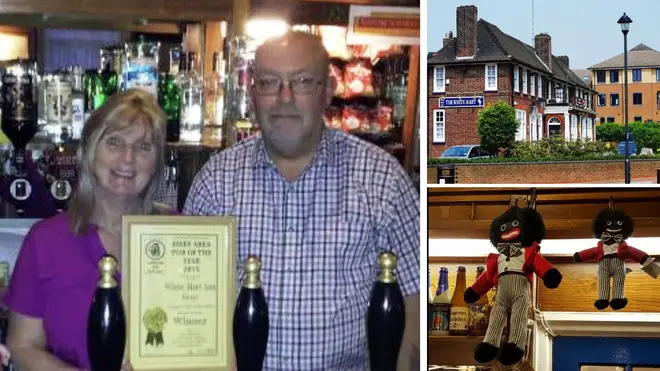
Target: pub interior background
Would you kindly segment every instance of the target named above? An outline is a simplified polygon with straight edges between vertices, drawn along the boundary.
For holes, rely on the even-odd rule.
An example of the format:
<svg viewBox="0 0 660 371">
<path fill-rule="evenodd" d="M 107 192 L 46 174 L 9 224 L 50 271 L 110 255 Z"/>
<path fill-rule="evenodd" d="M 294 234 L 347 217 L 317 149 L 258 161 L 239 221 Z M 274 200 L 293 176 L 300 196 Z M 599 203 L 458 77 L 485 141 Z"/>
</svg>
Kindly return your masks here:
<svg viewBox="0 0 660 371">
<path fill-rule="evenodd" d="M 428 189 L 429 284 L 427 288 L 429 318 L 427 335 L 429 369 L 450 370 L 625 371 L 656 370 L 660 368 L 657 350 L 660 345 L 660 315 L 657 310 L 660 299 L 660 280 L 654 279 L 641 270 L 639 263 L 627 262 L 626 267 L 632 270 L 625 277 L 625 297 L 629 298 L 626 308 L 615 311 L 610 307 L 600 311 L 593 306 L 598 292 L 597 262 L 577 263 L 572 260 L 575 252 L 596 246 L 598 239 L 592 235 L 592 221 L 600 210 L 612 207 L 628 214 L 634 222 L 634 231 L 627 243 L 647 253 L 657 261 L 660 254 L 660 188 L 633 188 L 485 187 L 474 188 L 448 187 Z M 468 288 L 476 282 L 478 266 L 485 267 L 487 254 L 498 253 L 489 240 L 489 229 L 493 219 L 515 204 L 521 207 L 533 205 L 543 218 L 547 231 L 545 239 L 540 243 L 540 252 L 564 277 L 556 289 L 547 289 L 540 278 L 533 279 L 525 355 L 522 363 L 512 368 L 505 368 L 497 361 L 481 364 L 474 360 L 474 348 L 483 341 L 493 303 L 494 290 L 489 290 L 483 311 L 478 305 L 469 309 L 468 332 L 444 331 L 434 316 L 441 307 L 463 306 L 463 287 L 459 296 L 454 298 L 459 266 L 465 267 L 465 283 Z M 444 267 L 448 271 L 446 295 L 438 291 L 440 271 Z M 505 337 L 509 326 L 504 325 Z"/>
<path fill-rule="evenodd" d="M 291 28 L 320 35 L 331 57 L 330 75 L 339 82 L 333 101 L 325 116 L 326 125 L 357 135 L 382 147 L 400 160 L 419 191 L 419 0 L 355 1 L 347 0 L 249 1 L 154 0 L 146 3 L 127 0 L 74 2 L 65 0 L 24 0 L 0 5 L 0 72 L 2 131 L 0 135 L 0 159 L 3 165 L 0 190 L 0 291 L 6 287 L 23 237 L 35 221 L 65 210 L 76 184 L 75 157 L 77 142 L 86 118 L 112 94 L 127 87 L 138 86 L 153 92 L 168 117 L 167 174 L 157 199 L 181 210 L 193 177 L 210 156 L 258 131 L 258 126 L 253 120 L 247 92 L 250 82 L 248 71 L 254 59 L 254 50 L 265 39 Z M 403 22 L 401 29 L 393 30 L 358 22 L 369 18 L 373 13 Z M 4 342 L 7 314 L 0 312 L 0 342 Z M 24 115 L 17 115 L 16 106 L 23 108 Z"/>
</svg>

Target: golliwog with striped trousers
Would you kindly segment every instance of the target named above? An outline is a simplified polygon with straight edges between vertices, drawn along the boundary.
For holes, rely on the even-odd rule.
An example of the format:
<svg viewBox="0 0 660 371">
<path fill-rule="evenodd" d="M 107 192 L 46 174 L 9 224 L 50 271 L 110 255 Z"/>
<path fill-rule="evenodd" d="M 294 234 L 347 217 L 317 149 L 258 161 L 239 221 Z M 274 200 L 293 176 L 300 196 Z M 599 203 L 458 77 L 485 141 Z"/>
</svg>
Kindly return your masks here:
<svg viewBox="0 0 660 371">
<path fill-rule="evenodd" d="M 377 259 L 381 252 L 390 251 L 398 257 L 397 277 L 404 297 L 419 293 L 419 195 L 405 172 L 396 159 L 378 147 L 343 132 L 325 130 L 313 160 L 296 181 L 286 182 L 266 153 L 262 136 L 258 134 L 212 157 L 201 169 L 192 185 L 184 209 L 184 214 L 205 215 L 233 215 L 238 221 L 238 261 L 243 261 L 249 254 L 259 256 L 263 265 L 261 276 L 268 306 L 270 327 L 263 371 L 369 370 L 365 316 L 373 283 L 378 272 Z M 237 278 L 242 276 L 242 268 L 238 267 Z"/>
</svg>

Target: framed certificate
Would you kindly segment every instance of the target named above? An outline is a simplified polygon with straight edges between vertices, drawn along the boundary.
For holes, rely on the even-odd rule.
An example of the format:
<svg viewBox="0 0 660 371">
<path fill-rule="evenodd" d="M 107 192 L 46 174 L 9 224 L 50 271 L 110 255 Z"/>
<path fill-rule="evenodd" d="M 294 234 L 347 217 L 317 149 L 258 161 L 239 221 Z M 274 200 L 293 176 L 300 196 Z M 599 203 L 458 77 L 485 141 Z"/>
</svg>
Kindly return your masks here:
<svg viewBox="0 0 660 371">
<path fill-rule="evenodd" d="M 122 296 L 125 306 L 127 326 L 127 346 L 125 355 L 130 361 L 135 371 L 157 370 L 161 371 L 188 370 L 194 371 L 211 370 L 230 370 L 233 354 L 232 325 L 234 308 L 236 300 L 236 223 L 232 217 L 181 216 L 124 216 L 122 224 Z"/>
</svg>

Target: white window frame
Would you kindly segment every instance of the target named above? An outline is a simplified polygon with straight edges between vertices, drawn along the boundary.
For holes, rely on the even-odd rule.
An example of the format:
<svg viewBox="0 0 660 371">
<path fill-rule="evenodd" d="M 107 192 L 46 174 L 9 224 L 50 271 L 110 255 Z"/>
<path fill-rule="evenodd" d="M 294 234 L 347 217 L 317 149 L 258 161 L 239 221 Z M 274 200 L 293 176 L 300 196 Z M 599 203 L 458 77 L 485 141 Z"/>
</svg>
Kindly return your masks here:
<svg viewBox="0 0 660 371">
<path fill-rule="evenodd" d="M 540 134 L 539 128 L 537 123 L 538 119 L 538 116 L 534 115 L 533 114 L 530 118 L 530 140 L 533 142 L 538 141 L 540 138 L 541 132 Z"/>
<path fill-rule="evenodd" d="M 535 74 L 530 74 L 530 96 L 535 96 L 536 94 L 536 79 L 537 75 Z"/>
<path fill-rule="evenodd" d="M 518 92 L 520 91 L 519 80 L 519 69 L 521 69 L 517 66 L 514 66 L 514 82 L 513 80 L 514 88 L 514 92 Z"/>
<path fill-rule="evenodd" d="M 443 109 L 434 109 L 433 112 L 433 143 L 446 143 L 446 111 Z M 441 137 L 438 133 L 438 126 L 441 122 L 442 126 L 442 134 Z M 442 120 L 438 119 L 437 113 L 442 113 Z"/>
<path fill-rule="evenodd" d="M 549 79 L 547 86 L 547 99 L 551 99 L 552 97 L 552 85 L 550 80 Z"/>
<path fill-rule="evenodd" d="M 485 67 L 485 91 L 497 91 L 498 84 L 497 73 L 497 64 L 486 64 Z M 489 67 L 494 67 L 494 86 L 489 85 Z"/>
<path fill-rule="evenodd" d="M 445 93 L 446 91 L 445 87 L 446 77 L 446 71 L 444 66 L 435 66 L 434 68 L 433 83 L 433 92 L 436 93 Z M 438 71 L 442 70 L 442 82 L 439 86 L 438 84 Z"/>
<path fill-rule="evenodd" d="M 516 109 L 516 117 L 519 123 L 518 130 L 516 134 L 516 139 L 517 141 L 521 141 L 526 140 L 527 136 L 527 112 L 528 111 Z"/>
<path fill-rule="evenodd" d="M 528 93 L 527 74 L 527 69 L 523 69 L 522 77 L 523 87 L 522 92 L 523 94 L 527 94 Z"/>
<path fill-rule="evenodd" d="M 543 98 L 543 85 L 542 83 L 543 79 L 541 75 L 539 75 L 538 78 L 538 96 L 539 98 Z"/>
<path fill-rule="evenodd" d="M 552 117 L 548 120 L 547 125 L 547 132 L 549 137 L 551 131 L 550 128 L 552 126 L 557 126 L 561 127 L 562 125 L 560 118 Z"/>
<path fill-rule="evenodd" d="M 570 115 L 571 122 L 570 127 L 570 134 L 569 138 L 572 142 L 572 140 L 576 140 L 578 137 L 578 117 L 575 115 Z"/>
<path fill-rule="evenodd" d="M 587 139 L 587 122 L 586 117 L 581 117 L 580 120 L 580 131 L 579 135 L 580 139 Z"/>
</svg>

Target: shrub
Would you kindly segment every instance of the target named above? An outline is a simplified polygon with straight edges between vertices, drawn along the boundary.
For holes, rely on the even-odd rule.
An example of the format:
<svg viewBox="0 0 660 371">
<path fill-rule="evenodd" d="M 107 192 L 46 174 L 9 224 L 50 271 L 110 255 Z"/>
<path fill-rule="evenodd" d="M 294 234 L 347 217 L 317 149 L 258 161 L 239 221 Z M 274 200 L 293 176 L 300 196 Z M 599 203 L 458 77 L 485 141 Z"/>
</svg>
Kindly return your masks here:
<svg viewBox="0 0 660 371">
<path fill-rule="evenodd" d="M 519 127 L 519 124 L 516 118 L 515 109 L 505 101 L 499 101 L 493 104 L 487 105 L 484 109 L 479 112 L 477 122 L 478 134 L 480 138 L 480 145 L 482 149 L 493 155 L 497 154 L 501 148 L 508 149 L 512 147 L 515 141 L 515 137 Z"/>
</svg>

